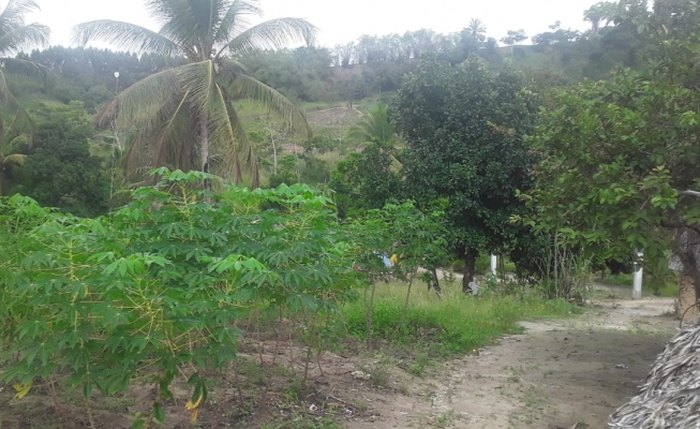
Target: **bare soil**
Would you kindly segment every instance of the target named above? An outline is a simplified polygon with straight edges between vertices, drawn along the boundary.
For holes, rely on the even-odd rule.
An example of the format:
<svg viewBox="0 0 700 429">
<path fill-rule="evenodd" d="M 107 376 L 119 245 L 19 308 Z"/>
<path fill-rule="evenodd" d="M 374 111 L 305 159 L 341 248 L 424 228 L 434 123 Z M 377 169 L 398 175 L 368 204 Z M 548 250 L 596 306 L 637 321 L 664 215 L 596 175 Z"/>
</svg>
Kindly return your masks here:
<svg viewBox="0 0 700 429">
<path fill-rule="evenodd" d="M 355 125 L 362 116 L 362 112 L 353 106 L 346 106 L 337 107 L 307 112 L 306 114 L 309 124 L 313 127 L 347 130 L 351 126 Z"/>
<path fill-rule="evenodd" d="M 564 320 L 523 322 L 524 333 L 503 338 L 493 345 L 476 351 L 471 355 L 434 364 L 421 376 L 410 375 L 408 364 L 395 355 L 352 352 L 315 354 L 307 361 L 308 350 L 288 341 L 260 336 L 241 345 L 239 363 L 223 374 L 211 374 L 213 382 L 198 421 L 193 425 L 183 404 L 189 399 L 190 389 L 182 382 L 173 387 L 175 399 L 167 404 L 168 419 L 163 428 L 270 428 L 287 429 L 345 427 L 350 429 L 423 428 L 538 428 L 604 428 L 610 413 L 632 395 L 665 344 L 677 331 L 677 322 L 672 318 L 673 299 L 651 298 L 635 301 L 620 299 L 606 291 L 603 298 L 591 302 L 583 314 Z M 46 388 L 37 385 L 28 397 L 20 401 L 12 400 L 12 386 L 0 386 L 0 428 L 90 428 L 86 405 L 78 392 L 62 392 L 55 404 Z M 134 414 L 148 412 L 156 396 L 153 388 L 137 387 L 119 398 L 96 398 L 89 403 L 96 428 L 129 428 Z M 288 335 L 279 326 L 274 329 L 285 339 Z"/>
<path fill-rule="evenodd" d="M 594 301 L 583 315 L 564 321 L 523 322 L 524 333 L 503 338 L 495 345 L 479 350 L 473 355 L 450 361 L 410 387 L 408 394 L 387 394 L 368 397 L 373 413 L 370 419 L 357 419 L 346 426 L 351 429 L 368 428 L 513 428 L 534 429 L 605 428 L 609 415 L 632 395 L 649 370 L 656 356 L 677 331 L 677 322 L 672 318 L 673 299 L 649 298 L 636 301 L 606 298 Z"/>
</svg>

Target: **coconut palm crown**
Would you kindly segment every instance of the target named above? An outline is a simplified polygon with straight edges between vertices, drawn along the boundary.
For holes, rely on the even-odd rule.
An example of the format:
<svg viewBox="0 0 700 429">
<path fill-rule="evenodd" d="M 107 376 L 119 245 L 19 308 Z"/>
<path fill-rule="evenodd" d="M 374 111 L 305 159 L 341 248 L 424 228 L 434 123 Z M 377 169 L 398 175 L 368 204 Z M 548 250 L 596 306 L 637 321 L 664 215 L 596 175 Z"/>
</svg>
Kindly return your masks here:
<svg viewBox="0 0 700 429">
<path fill-rule="evenodd" d="M 124 90 L 101 113 L 99 121 L 106 125 L 114 121 L 122 129 L 131 130 L 124 160 L 127 171 L 132 174 L 152 167 L 166 166 L 188 170 L 211 171 L 239 182 L 247 176 L 254 187 L 258 185 L 257 163 L 233 104 L 235 100 L 245 98 L 259 101 L 281 117 L 289 127 L 310 136 L 310 130 L 303 114 L 283 95 L 249 75 L 239 61 L 241 57 L 265 50 L 281 49 L 289 43 L 313 43 L 317 29 L 305 20 L 296 18 L 278 18 L 251 25 L 251 20 L 263 15 L 256 0 L 144 0 L 148 10 L 161 26 L 157 32 L 129 23 L 110 20 L 99 20 L 79 24 L 74 29 L 75 41 L 84 44 L 97 40 L 140 53 L 152 53 L 183 59 L 182 65 L 156 73 Z"/>
<path fill-rule="evenodd" d="M 33 72 L 41 72 L 40 68 L 33 62 L 14 57 L 17 53 L 24 49 L 48 44 L 49 28 L 38 23 L 26 24 L 24 19 L 26 14 L 40 9 L 34 0 L 10 0 L 4 9 L 0 9 L 0 196 L 3 192 L 3 187 L 6 171 L 24 163 L 25 155 L 5 153 L 12 150 L 16 144 L 5 141 L 9 138 L 7 131 L 13 129 L 14 135 L 31 127 L 31 121 L 10 90 L 6 78 L 6 71 L 11 70 Z M 21 135 L 16 137 L 14 141 L 26 140 L 27 136 Z"/>
</svg>

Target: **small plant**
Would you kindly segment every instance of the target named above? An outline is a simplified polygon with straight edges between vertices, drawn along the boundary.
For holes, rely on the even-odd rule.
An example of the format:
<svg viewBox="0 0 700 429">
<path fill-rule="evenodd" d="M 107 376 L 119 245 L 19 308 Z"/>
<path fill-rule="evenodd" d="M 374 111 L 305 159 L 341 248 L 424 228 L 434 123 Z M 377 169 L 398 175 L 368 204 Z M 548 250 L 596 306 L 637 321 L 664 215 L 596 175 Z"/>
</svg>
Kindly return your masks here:
<svg viewBox="0 0 700 429">
<path fill-rule="evenodd" d="M 408 367 L 407 370 L 410 374 L 417 376 L 424 376 L 426 369 L 430 362 L 427 352 L 422 352 L 418 353 Z"/>
<path fill-rule="evenodd" d="M 390 372 L 391 362 L 385 357 L 381 357 L 372 363 L 366 371 L 370 374 L 370 380 L 373 386 L 377 387 L 384 388 L 388 387 L 392 377 Z"/>
<path fill-rule="evenodd" d="M 435 417 L 433 424 L 434 427 L 442 429 L 446 429 L 451 427 L 455 424 L 456 418 L 454 411 L 450 410 L 440 414 Z"/>
</svg>

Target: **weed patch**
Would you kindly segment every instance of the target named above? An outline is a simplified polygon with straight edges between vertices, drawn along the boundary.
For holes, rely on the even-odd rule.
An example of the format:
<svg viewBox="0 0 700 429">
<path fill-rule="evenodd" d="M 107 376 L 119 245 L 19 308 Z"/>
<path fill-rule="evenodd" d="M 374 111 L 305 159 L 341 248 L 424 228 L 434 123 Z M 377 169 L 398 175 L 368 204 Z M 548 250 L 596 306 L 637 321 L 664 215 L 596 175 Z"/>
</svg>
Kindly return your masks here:
<svg viewBox="0 0 700 429">
<path fill-rule="evenodd" d="M 562 300 L 546 300 L 535 297 L 494 296 L 481 298 L 465 297 L 454 284 L 439 297 L 423 289 L 413 295 L 408 308 L 404 310 L 404 304 L 402 299 L 405 295 L 406 285 L 399 283 L 378 285 L 373 311 L 373 324 L 372 329 L 374 337 L 395 345 L 410 346 L 416 350 L 418 356 L 426 350 L 430 350 L 430 354 L 446 356 L 471 351 L 489 343 L 495 338 L 504 334 L 519 332 L 519 328 L 516 322 L 523 319 L 539 317 L 564 316 L 576 311 L 576 307 Z M 363 340 L 367 339 L 366 309 L 365 302 L 359 301 L 344 306 L 342 310 L 345 320 L 345 331 L 351 336 Z M 421 373 L 425 367 L 421 363 L 411 371 Z"/>
</svg>

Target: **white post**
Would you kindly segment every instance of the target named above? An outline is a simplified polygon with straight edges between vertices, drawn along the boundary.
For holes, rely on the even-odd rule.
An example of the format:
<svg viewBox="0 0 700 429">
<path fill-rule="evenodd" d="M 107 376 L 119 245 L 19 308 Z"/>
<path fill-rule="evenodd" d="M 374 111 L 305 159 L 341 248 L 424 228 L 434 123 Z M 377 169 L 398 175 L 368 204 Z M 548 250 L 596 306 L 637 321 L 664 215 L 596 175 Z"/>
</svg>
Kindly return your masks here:
<svg viewBox="0 0 700 429">
<path fill-rule="evenodd" d="M 634 274 L 633 289 L 633 299 L 642 299 L 642 292 L 643 270 L 643 252 L 637 250 L 636 254 L 637 258 L 634 264 L 636 269 Z"/>
<path fill-rule="evenodd" d="M 491 261 L 490 265 L 491 269 L 491 273 L 495 276 L 497 273 L 497 261 L 498 257 L 497 256 L 492 254 L 491 257 Z"/>
</svg>

